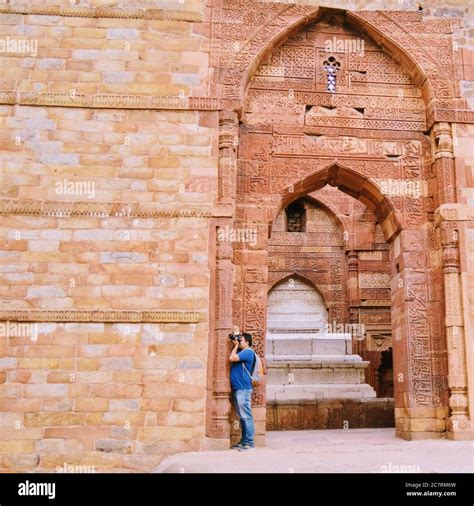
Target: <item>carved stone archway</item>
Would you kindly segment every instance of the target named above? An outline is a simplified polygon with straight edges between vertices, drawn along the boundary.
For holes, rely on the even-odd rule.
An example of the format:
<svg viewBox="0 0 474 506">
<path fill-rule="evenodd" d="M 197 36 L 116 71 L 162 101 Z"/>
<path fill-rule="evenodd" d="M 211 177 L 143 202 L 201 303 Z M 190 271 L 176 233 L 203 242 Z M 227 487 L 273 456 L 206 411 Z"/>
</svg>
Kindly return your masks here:
<svg viewBox="0 0 474 506">
<path fill-rule="evenodd" d="M 375 214 L 391 247 L 394 324 L 394 354 L 398 356 L 395 374 L 398 381 L 396 400 L 397 434 L 408 439 L 439 436 L 461 437 L 469 428 L 463 316 L 448 300 L 459 300 L 459 265 L 457 225 L 455 221 L 441 220 L 435 224 L 432 217 L 438 206 L 456 201 L 451 126 L 438 120 L 457 121 L 468 110 L 465 101 L 460 98 L 459 84 L 455 75 L 448 75 L 437 57 L 438 48 L 429 56 L 418 39 L 402 27 L 404 22 L 421 23 L 436 24 L 439 32 L 448 42 L 451 60 L 455 58 L 448 20 L 424 21 L 419 13 L 350 12 L 304 6 L 272 6 L 264 15 L 262 6 L 247 7 L 259 12 L 260 26 L 240 43 L 216 36 L 218 51 L 212 59 L 216 72 L 215 92 L 222 96 L 226 109 L 221 112 L 218 205 L 229 206 L 214 226 L 255 229 L 258 238 L 255 244 L 218 244 L 215 280 L 218 297 L 215 324 L 215 339 L 210 367 L 215 374 L 209 393 L 208 435 L 228 438 L 228 381 L 224 377 L 229 371 L 216 365 L 226 353 L 224 337 L 234 323 L 256 334 L 257 348 L 262 354 L 263 344 L 267 274 L 266 269 L 269 226 L 278 210 L 298 196 L 329 183 L 365 203 Z M 367 137 L 361 144 L 357 137 L 364 129 L 347 128 L 350 134 L 338 140 L 327 141 L 336 131 L 326 126 L 293 128 L 247 123 L 245 109 L 254 76 L 268 54 L 311 23 L 331 15 L 344 17 L 349 24 L 367 34 L 399 63 L 420 90 L 424 106 L 424 118 L 404 130 L 396 121 Z M 376 177 L 392 177 L 393 155 L 399 162 L 400 171 L 392 179 L 413 178 L 429 189 L 421 200 L 399 195 L 389 199 L 382 193 Z M 257 424 L 263 437 L 265 420 L 265 400 L 262 390 L 254 395 Z M 319 92 L 296 92 L 295 105 L 314 104 Z M 216 2 L 214 12 L 223 19 L 225 9 L 230 7 L 226 0 Z M 235 284 L 231 295 L 227 284 L 231 278 Z M 431 127 L 431 139 L 424 134 Z M 444 280 L 445 294 L 439 292 Z M 327 98 L 330 105 L 336 96 Z"/>
</svg>

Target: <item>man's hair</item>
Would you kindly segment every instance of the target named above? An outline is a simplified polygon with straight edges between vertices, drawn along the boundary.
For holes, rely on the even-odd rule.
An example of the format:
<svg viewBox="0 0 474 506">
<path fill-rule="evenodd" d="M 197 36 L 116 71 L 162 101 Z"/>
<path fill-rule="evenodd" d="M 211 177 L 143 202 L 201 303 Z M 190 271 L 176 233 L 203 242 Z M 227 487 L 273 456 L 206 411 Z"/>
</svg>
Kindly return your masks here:
<svg viewBox="0 0 474 506">
<path fill-rule="evenodd" d="M 242 333 L 242 337 L 248 342 L 249 346 L 252 346 L 252 335 L 248 333 Z"/>
</svg>

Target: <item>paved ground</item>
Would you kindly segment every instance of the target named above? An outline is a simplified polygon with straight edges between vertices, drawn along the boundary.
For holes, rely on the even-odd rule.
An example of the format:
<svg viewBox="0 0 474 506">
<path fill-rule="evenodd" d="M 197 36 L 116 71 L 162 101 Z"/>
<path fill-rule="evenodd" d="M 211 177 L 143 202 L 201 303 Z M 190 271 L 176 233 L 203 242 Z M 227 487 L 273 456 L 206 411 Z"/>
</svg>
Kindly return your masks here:
<svg viewBox="0 0 474 506">
<path fill-rule="evenodd" d="M 226 473 L 244 469 L 248 472 L 294 473 L 323 473 L 330 472 L 341 473 L 422 472 L 434 473 L 457 472 L 474 472 L 474 441 L 425 440 L 421 441 L 407 441 L 396 438 L 393 429 L 343 429 L 337 430 L 291 431 L 267 432 L 266 447 L 247 452 L 240 452 L 233 450 L 183 453 L 167 457 L 155 472 L 178 472 L 197 473 L 201 472 Z"/>
</svg>

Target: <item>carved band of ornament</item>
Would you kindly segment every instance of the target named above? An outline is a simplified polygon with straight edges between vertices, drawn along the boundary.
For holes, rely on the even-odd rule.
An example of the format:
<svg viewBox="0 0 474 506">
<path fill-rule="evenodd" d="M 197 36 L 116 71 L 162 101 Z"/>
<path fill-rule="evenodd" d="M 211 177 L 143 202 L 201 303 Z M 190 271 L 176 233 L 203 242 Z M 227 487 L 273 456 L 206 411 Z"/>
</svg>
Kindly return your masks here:
<svg viewBox="0 0 474 506">
<path fill-rule="evenodd" d="M 30 5 L 18 6 L 0 5 L 0 13 L 10 14 L 38 15 L 72 17 L 97 18 L 147 19 L 150 20 L 167 20 L 197 22 L 202 21 L 203 17 L 200 13 L 192 11 L 156 9 L 124 9 L 112 7 L 87 7 L 71 5 Z"/>
<path fill-rule="evenodd" d="M 435 223 L 438 224 L 445 221 L 474 221 L 474 208 L 463 204 L 442 204 L 439 208 L 435 210 Z"/>
<path fill-rule="evenodd" d="M 372 306 L 387 307 L 391 307 L 391 301 L 389 300 L 365 300 L 361 302 L 362 307 L 363 306 Z"/>
<path fill-rule="evenodd" d="M 29 105 L 63 107 L 96 108 L 133 109 L 140 109 L 159 110 L 163 109 L 176 110 L 220 110 L 220 100 L 214 97 L 178 97 L 131 95 L 103 94 L 89 95 L 72 93 L 45 93 L 2 91 L 0 94 L 0 104 L 13 105 Z"/>
<path fill-rule="evenodd" d="M 224 217 L 232 216 L 232 210 L 231 206 L 197 207 L 187 207 L 163 208 L 154 203 L 133 203 L 129 204 L 114 202 L 75 202 L 20 200 L 0 200 L 0 215 L 23 215 L 49 217 L 64 217 L 83 216 L 99 218 L 169 218 L 176 217 L 181 218 L 190 217 L 194 218 Z"/>
<path fill-rule="evenodd" d="M 470 124 L 474 123 L 474 111 L 466 109 L 453 109 L 429 108 L 428 110 L 426 123 L 429 130 L 436 122 L 461 123 L 466 123 Z"/>
<path fill-rule="evenodd" d="M 106 310 L 0 310 L 0 321 L 9 321 L 50 322 L 82 322 L 127 323 L 196 323 L 202 320 L 202 314 L 195 311 L 128 311 Z"/>
</svg>

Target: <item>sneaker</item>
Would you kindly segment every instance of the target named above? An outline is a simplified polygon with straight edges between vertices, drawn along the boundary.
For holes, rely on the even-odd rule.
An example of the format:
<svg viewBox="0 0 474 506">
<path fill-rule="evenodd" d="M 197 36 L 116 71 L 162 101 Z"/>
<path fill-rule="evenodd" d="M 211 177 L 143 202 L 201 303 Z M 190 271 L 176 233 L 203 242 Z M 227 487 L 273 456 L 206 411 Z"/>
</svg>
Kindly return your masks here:
<svg viewBox="0 0 474 506">
<path fill-rule="evenodd" d="M 253 445 L 242 445 L 239 449 L 238 447 L 238 451 L 244 451 L 255 450 L 255 446 Z"/>
<path fill-rule="evenodd" d="M 231 449 L 238 450 L 243 447 L 242 443 L 240 442 L 231 446 Z"/>
</svg>

